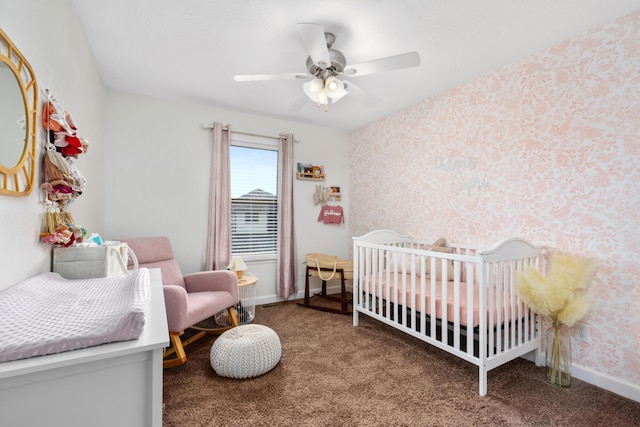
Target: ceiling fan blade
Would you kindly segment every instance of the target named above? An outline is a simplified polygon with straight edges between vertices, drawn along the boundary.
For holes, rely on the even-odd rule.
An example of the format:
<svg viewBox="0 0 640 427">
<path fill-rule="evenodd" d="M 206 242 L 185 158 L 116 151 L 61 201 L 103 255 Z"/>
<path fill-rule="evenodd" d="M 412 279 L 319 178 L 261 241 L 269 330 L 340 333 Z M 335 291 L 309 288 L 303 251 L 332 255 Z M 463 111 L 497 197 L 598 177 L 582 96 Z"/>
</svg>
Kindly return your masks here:
<svg viewBox="0 0 640 427">
<path fill-rule="evenodd" d="M 322 69 L 324 69 L 330 66 L 331 62 L 323 27 L 319 24 L 305 23 L 298 23 L 297 28 L 300 35 L 307 50 L 315 65 Z"/>
<path fill-rule="evenodd" d="M 248 81 L 263 81 L 276 80 L 299 79 L 305 79 L 311 77 L 307 74 L 303 73 L 284 73 L 282 74 L 267 74 L 245 75 L 235 75 L 234 78 L 235 81 L 243 82 Z"/>
<path fill-rule="evenodd" d="M 307 103 L 312 103 L 312 102 L 307 96 L 303 95 L 302 95 L 290 106 L 288 110 L 292 112 L 298 111 L 302 109 Z"/>
<path fill-rule="evenodd" d="M 381 72 L 399 69 L 415 67 L 420 65 L 420 56 L 416 51 L 402 54 L 391 56 L 357 64 L 347 66 L 343 72 L 343 74 L 351 76 L 361 76 Z"/>
<path fill-rule="evenodd" d="M 380 103 L 380 99 L 356 85 L 350 81 L 344 80 L 345 88 L 349 93 L 348 97 L 352 97 L 362 103 L 366 105 L 371 107 L 376 105 Z"/>
</svg>

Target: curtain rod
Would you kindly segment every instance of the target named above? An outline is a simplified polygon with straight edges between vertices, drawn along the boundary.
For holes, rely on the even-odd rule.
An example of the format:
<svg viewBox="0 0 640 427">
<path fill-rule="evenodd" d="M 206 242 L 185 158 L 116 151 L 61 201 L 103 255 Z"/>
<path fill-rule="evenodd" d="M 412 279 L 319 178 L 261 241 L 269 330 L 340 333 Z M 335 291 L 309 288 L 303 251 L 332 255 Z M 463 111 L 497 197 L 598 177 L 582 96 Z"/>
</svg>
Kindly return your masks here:
<svg viewBox="0 0 640 427">
<path fill-rule="evenodd" d="M 261 134 L 243 131 L 232 129 L 231 132 L 234 133 L 250 136 L 267 138 L 281 140 L 283 136 L 277 136 Z M 213 129 L 213 125 L 205 124 L 201 126 L 205 129 L 209 130 Z M 229 126 L 222 126 L 223 131 L 224 130 L 229 130 Z M 300 141 L 294 138 L 294 142 L 297 143 Z"/>
</svg>

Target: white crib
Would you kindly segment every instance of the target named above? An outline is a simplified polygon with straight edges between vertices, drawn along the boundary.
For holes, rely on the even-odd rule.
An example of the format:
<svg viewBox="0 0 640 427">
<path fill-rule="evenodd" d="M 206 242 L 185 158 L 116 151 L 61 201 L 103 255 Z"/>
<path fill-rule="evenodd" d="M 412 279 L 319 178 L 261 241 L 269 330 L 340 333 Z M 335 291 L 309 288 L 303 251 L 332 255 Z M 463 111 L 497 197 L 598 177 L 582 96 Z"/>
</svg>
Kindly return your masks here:
<svg viewBox="0 0 640 427">
<path fill-rule="evenodd" d="M 537 316 L 516 295 L 516 273 L 530 266 L 543 267 L 544 258 L 543 249 L 519 238 L 509 239 L 484 250 L 464 245 L 452 244 L 437 247 L 431 242 L 418 240 L 387 230 L 377 230 L 353 239 L 354 276 L 353 281 L 353 324 L 358 327 L 358 314 L 367 315 L 474 364 L 479 367 L 479 395 L 484 396 L 487 392 L 487 372 L 534 350 L 536 364 L 540 364 L 539 350 L 540 334 Z"/>
</svg>

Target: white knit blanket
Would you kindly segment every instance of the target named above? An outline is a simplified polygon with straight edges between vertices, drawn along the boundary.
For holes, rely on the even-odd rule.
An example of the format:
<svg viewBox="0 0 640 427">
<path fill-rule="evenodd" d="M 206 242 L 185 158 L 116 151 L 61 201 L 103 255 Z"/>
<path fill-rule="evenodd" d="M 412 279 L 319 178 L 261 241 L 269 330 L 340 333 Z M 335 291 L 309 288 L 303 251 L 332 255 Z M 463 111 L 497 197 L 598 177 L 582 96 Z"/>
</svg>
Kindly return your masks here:
<svg viewBox="0 0 640 427">
<path fill-rule="evenodd" d="M 146 313 L 150 298 L 150 282 L 148 269 L 141 268 L 129 275 L 92 279 L 68 280 L 55 273 L 45 273 L 28 279 L 0 292 L 0 362 L 62 352 L 112 342 L 134 339 L 140 336 L 144 328 Z"/>
</svg>

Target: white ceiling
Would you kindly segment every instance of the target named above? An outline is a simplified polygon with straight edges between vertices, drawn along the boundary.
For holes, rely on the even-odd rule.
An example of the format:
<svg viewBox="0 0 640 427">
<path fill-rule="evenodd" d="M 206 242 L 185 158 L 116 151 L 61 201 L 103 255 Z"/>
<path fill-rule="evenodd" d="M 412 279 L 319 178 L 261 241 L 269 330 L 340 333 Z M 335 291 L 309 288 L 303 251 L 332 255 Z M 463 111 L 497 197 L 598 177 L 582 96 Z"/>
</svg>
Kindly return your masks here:
<svg viewBox="0 0 640 427">
<path fill-rule="evenodd" d="M 637 0 L 270 0 L 73 0 L 101 75 L 107 88 L 170 99 L 220 106 L 347 131 L 356 129 L 370 122 L 449 89 L 639 8 Z M 299 22 L 318 23 L 337 37 L 333 47 L 344 54 L 348 65 L 417 50 L 422 64 L 415 68 L 350 78 L 357 86 L 381 100 L 374 108 L 359 102 L 357 95 L 352 92 L 325 111 L 303 96 L 301 79 L 255 82 L 235 82 L 233 76 L 237 74 L 306 73 L 305 62 L 308 55 L 296 27 Z"/>
</svg>

